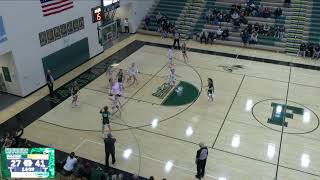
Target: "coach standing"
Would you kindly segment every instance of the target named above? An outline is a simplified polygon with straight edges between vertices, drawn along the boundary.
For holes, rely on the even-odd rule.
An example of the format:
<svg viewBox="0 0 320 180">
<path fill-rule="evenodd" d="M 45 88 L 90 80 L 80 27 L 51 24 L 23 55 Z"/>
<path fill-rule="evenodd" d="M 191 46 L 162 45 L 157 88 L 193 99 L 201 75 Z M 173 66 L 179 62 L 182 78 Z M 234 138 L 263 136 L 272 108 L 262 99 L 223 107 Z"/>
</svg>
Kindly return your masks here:
<svg viewBox="0 0 320 180">
<path fill-rule="evenodd" d="M 51 98 L 52 96 L 53 98 L 53 84 L 54 80 L 51 74 L 51 72 L 49 69 L 47 70 L 46 79 L 49 90 Z"/>
<path fill-rule="evenodd" d="M 110 154 L 112 158 L 112 164 L 114 164 L 116 162 L 115 157 L 115 145 L 116 139 L 113 137 L 112 137 L 111 133 L 108 133 L 107 136 L 108 137 L 104 139 L 105 149 L 105 167 L 108 168 L 109 166 L 109 158 Z"/>
<path fill-rule="evenodd" d="M 208 154 L 208 148 L 202 143 L 199 144 L 200 148 L 197 152 L 196 157 L 196 162 L 195 160 L 197 167 L 197 175 L 195 177 L 199 179 L 203 178 L 204 177 L 206 162 Z"/>
</svg>

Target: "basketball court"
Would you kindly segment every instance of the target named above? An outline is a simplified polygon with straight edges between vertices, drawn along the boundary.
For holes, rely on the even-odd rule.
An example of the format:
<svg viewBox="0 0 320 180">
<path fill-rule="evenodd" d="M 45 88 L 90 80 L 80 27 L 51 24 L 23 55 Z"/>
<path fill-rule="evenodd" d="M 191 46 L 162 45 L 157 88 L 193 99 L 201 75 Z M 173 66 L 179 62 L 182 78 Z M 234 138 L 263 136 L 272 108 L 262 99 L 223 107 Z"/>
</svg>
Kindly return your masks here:
<svg viewBox="0 0 320 180">
<path fill-rule="evenodd" d="M 194 50 L 188 53 L 189 59 L 188 63 L 183 63 L 181 51 L 175 51 L 174 65 L 177 76 L 177 85 L 166 93 L 159 87 L 167 81 L 169 73 L 167 54 L 168 48 L 155 43 L 146 43 L 130 54 L 122 61 L 112 64 L 114 76 L 120 68 L 126 71 L 133 61 L 139 68 L 138 84 L 124 83 L 125 88 L 121 100 L 121 117 L 119 111 L 111 117 L 112 135 L 117 139 L 116 148 L 117 163 L 113 167 L 146 177 L 153 176 L 157 179 L 164 178 L 172 180 L 186 180 L 195 179 L 196 170 L 195 157 L 200 141 L 209 147 L 209 155 L 207 163 L 205 179 L 213 179 L 222 180 L 237 179 L 270 180 L 275 178 L 292 180 L 311 179 L 320 179 L 320 138 L 319 119 L 320 111 L 319 102 L 320 74 L 318 70 L 313 70 L 309 67 L 297 67 L 289 63 L 279 63 L 261 62 L 252 56 L 244 56 L 237 51 L 225 53 L 213 53 L 209 51 Z M 102 73 L 83 87 L 80 91 L 79 98 L 80 106 L 75 108 L 71 107 L 71 96 L 65 100 L 28 126 L 25 130 L 25 138 L 67 152 L 73 151 L 79 156 L 104 164 L 104 147 L 101 129 L 102 123 L 99 111 L 105 105 L 111 106 L 111 98 L 108 94 L 108 80 L 106 74 Z M 214 102 L 208 102 L 206 85 L 209 77 L 213 79 L 215 89 Z M 182 92 L 177 92 L 178 87 L 182 87 Z"/>
</svg>

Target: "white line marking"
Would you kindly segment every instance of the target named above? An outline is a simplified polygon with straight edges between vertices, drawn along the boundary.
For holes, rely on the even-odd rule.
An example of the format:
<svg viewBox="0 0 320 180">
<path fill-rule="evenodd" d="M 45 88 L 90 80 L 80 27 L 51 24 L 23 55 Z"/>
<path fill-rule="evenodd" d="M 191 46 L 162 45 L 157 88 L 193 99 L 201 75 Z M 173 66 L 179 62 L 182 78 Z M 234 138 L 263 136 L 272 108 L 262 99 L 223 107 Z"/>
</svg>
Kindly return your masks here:
<svg viewBox="0 0 320 180">
<path fill-rule="evenodd" d="M 87 143 L 87 139 L 84 139 L 74 150 L 75 153 L 86 141 Z"/>
</svg>

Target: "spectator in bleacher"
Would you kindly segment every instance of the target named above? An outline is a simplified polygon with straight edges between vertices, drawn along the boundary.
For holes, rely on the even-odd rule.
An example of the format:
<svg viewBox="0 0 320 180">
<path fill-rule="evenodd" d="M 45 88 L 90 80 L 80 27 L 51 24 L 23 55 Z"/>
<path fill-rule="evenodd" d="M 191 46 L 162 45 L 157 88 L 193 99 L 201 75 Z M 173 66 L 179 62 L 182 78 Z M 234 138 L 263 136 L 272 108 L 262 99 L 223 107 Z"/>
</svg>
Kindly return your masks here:
<svg viewBox="0 0 320 180">
<path fill-rule="evenodd" d="M 154 180 L 154 178 L 155 177 L 151 176 L 150 175 L 149 180 Z"/>
<path fill-rule="evenodd" d="M 172 24 L 169 20 L 168 29 L 169 34 L 170 33 L 174 33 L 175 31 L 175 26 L 173 22 Z"/>
<path fill-rule="evenodd" d="M 263 15 L 264 7 L 262 4 L 258 9 L 258 15 L 261 16 Z"/>
<path fill-rule="evenodd" d="M 212 45 L 215 40 L 216 39 L 215 34 L 213 31 L 209 31 L 208 34 L 208 42 L 210 39 L 211 45 Z"/>
<path fill-rule="evenodd" d="M 249 6 L 255 2 L 252 0 L 246 0 L 246 5 Z"/>
<path fill-rule="evenodd" d="M 249 34 L 252 34 L 252 29 L 253 31 L 252 24 L 248 24 L 246 28 Z"/>
<path fill-rule="evenodd" d="M 237 31 L 241 28 L 240 27 L 241 23 L 240 24 L 240 19 L 236 19 L 235 21 L 234 19 L 233 26 L 234 30 Z"/>
<path fill-rule="evenodd" d="M 234 21 L 240 18 L 239 14 L 236 12 L 234 12 L 231 16 L 233 20 Z"/>
<path fill-rule="evenodd" d="M 162 16 L 160 12 L 158 12 L 158 14 L 156 16 L 156 20 L 158 25 L 162 24 L 161 23 Z"/>
<path fill-rule="evenodd" d="M 135 174 L 134 174 L 131 179 L 132 180 L 139 180 L 139 176 Z"/>
<path fill-rule="evenodd" d="M 249 6 L 251 5 L 247 5 L 244 11 L 244 15 L 247 16 L 249 16 L 252 12 L 252 8 Z"/>
<path fill-rule="evenodd" d="M 306 53 L 306 44 L 304 43 L 303 42 L 300 46 L 299 50 L 297 54 L 297 56 L 302 55 L 305 59 Z"/>
<path fill-rule="evenodd" d="M 232 17 L 231 17 L 230 13 L 226 13 L 224 16 L 224 21 L 226 22 L 230 22 Z"/>
<path fill-rule="evenodd" d="M 270 32 L 270 26 L 268 24 L 264 24 L 263 29 L 263 35 L 268 36 Z"/>
<path fill-rule="evenodd" d="M 165 21 L 162 21 L 160 28 L 161 38 L 166 38 L 167 36 L 166 24 Z"/>
<path fill-rule="evenodd" d="M 75 153 L 73 152 L 71 152 L 69 156 L 67 158 L 64 167 L 63 165 L 63 170 L 65 175 L 70 176 L 73 172 L 75 165 L 78 161 L 79 160 L 75 157 Z"/>
<path fill-rule="evenodd" d="M 218 13 L 216 18 L 214 22 L 214 25 L 218 25 L 217 26 L 221 25 L 221 24 L 223 20 L 223 13 L 221 12 L 219 13 Z"/>
<path fill-rule="evenodd" d="M 79 172 L 80 176 L 85 178 L 89 179 L 91 175 L 91 169 L 90 164 L 91 163 L 87 162 L 81 167 L 80 166 Z"/>
<path fill-rule="evenodd" d="M 258 35 L 255 31 L 253 32 L 252 33 L 250 39 L 250 44 L 257 44 L 258 39 Z"/>
<path fill-rule="evenodd" d="M 208 25 L 211 21 L 211 17 L 212 19 L 213 14 L 211 10 L 212 9 L 208 9 L 206 13 L 206 17 L 207 23 Z"/>
<path fill-rule="evenodd" d="M 250 7 L 252 8 L 251 15 L 251 16 L 255 17 L 259 16 L 259 9 L 254 5 L 256 4 L 252 4 Z"/>
<path fill-rule="evenodd" d="M 123 180 L 123 174 L 120 173 L 119 175 L 118 173 L 117 180 Z"/>
<path fill-rule="evenodd" d="M 312 43 L 308 43 L 307 46 L 306 50 L 306 54 L 307 56 L 312 58 L 314 53 L 314 45 Z"/>
<path fill-rule="evenodd" d="M 292 0 L 285 0 L 284 5 L 286 7 L 290 7 L 291 1 Z"/>
<path fill-rule="evenodd" d="M 9 132 L 6 132 L 1 141 L 3 142 L 1 142 L 2 146 L 0 147 L 10 148 L 13 142 L 13 138 Z"/>
<path fill-rule="evenodd" d="M 23 136 L 24 130 L 23 128 L 22 125 L 19 129 L 14 132 L 13 137 L 13 142 L 12 147 L 15 148 L 19 148 L 20 143 L 21 139 L 22 134 Z"/>
<path fill-rule="evenodd" d="M 280 38 L 280 26 L 277 26 L 275 25 L 274 37 L 276 38 Z"/>
<path fill-rule="evenodd" d="M 0 153 L 3 146 L 4 146 L 5 140 L 9 135 L 9 133 L 7 132 L 3 134 L 1 139 L 0 140 Z"/>
<path fill-rule="evenodd" d="M 315 45 L 314 49 L 314 53 L 312 58 L 319 59 L 320 57 L 320 43 L 316 44 L 318 45 Z"/>
<path fill-rule="evenodd" d="M 269 18 L 271 16 L 271 12 L 270 8 L 266 7 L 263 8 L 262 17 L 267 18 Z"/>
<path fill-rule="evenodd" d="M 147 14 L 144 19 L 144 28 L 147 30 L 149 30 L 149 25 L 151 20 L 149 15 Z"/>
<path fill-rule="evenodd" d="M 222 29 L 220 25 L 216 31 L 216 37 L 217 39 L 221 39 L 222 37 L 223 30 Z"/>
<path fill-rule="evenodd" d="M 240 13 L 240 19 L 239 17 L 240 23 L 245 24 L 249 23 L 247 22 L 249 21 L 245 18 L 244 13 Z"/>
<path fill-rule="evenodd" d="M 274 12 L 275 18 L 277 18 L 281 16 L 282 14 L 282 9 L 280 8 L 276 8 L 276 10 Z"/>
<path fill-rule="evenodd" d="M 242 9 L 241 3 L 237 3 L 235 7 L 236 7 L 236 12 L 239 13 L 241 12 L 241 7 Z"/>
<path fill-rule="evenodd" d="M 212 11 L 212 15 L 215 16 L 218 14 L 218 11 L 215 7 Z"/>
<path fill-rule="evenodd" d="M 260 26 L 258 22 L 256 22 L 253 29 L 254 31 L 259 32 L 260 28 Z"/>
<path fill-rule="evenodd" d="M 229 29 L 224 29 L 222 35 L 222 40 L 227 40 L 229 36 Z"/>
<path fill-rule="evenodd" d="M 234 14 L 232 13 L 236 12 L 236 4 L 232 4 L 231 8 L 230 9 L 230 14 Z"/>
<path fill-rule="evenodd" d="M 204 40 L 205 44 L 207 44 L 208 34 L 209 33 L 205 30 L 203 30 L 200 34 L 200 41 L 201 45 Z"/>
<path fill-rule="evenodd" d="M 284 37 L 285 33 L 285 26 L 281 26 L 280 29 L 280 39 L 282 39 Z"/>
<path fill-rule="evenodd" d="M 180 34 L 177 29 L 175 29 L 174 34 L 174 40 L 173 47 L 176 48 L 176 42 L 178 45 L 178 49 L 180 49 Z"/>
<path fill-rule="evenodd" d="M 246 29 L 244 29 L 241 34 L 242 41 L 245 47 L 246 46 L 247 46 L 249 39 L 249 35 Z"/>
</svg>

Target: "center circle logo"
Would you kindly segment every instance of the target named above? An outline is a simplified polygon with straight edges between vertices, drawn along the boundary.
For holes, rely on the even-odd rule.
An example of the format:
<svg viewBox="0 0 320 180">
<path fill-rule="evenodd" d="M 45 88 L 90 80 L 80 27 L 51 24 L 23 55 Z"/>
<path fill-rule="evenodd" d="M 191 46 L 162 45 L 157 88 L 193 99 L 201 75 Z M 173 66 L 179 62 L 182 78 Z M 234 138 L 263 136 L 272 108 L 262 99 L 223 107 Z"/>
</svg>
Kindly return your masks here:
<svg viewBox="0 0 320 180">
<path fill-rule="evenodd" d="M 279 99 L 267 99 L 257 102 L 252 108 L 252 115 L 259 123 L 268 128 L 275 131 L 280 132 L 282 131 L 282 124 L 284 127 L 283 132 L 287 134 L 303 134 L 310 133 L 316 130 L 319 126 L 319 118 L 315 112 L 311 109 L 299 103 L 292 101 L 287 101 Z"/>
</svg>

